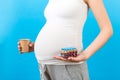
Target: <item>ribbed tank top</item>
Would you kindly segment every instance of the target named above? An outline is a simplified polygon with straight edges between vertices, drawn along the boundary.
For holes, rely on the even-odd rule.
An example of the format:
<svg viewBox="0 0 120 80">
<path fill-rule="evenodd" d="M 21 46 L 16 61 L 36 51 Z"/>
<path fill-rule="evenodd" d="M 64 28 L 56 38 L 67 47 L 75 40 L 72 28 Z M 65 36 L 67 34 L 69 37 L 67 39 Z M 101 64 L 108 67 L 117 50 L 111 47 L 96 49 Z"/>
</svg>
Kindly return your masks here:
<svg viewBox="0 0 120 80">
<path fill-rule="evenodd" d="M 39 63 L 44 64 L 64 65 L 71 64 L 79 64 L 83 62 L 69 62 L 58 60 L 52 57 L 55 55 L 59 55 L 62 47 L 73 47 L 77 48 L 78 52 L 78 54 L 83 50 L 82 39 L 82 33 L 84 25 L 85 22 L 87 17 L 88 11 L 88 7 L 84 0 L 49 0 L 44 11 L 44 15 L 46 20 L 46 22 L 40 31 L 35 41 L 35 48 L 34 46 L 35 55 Z"/>
</svg>

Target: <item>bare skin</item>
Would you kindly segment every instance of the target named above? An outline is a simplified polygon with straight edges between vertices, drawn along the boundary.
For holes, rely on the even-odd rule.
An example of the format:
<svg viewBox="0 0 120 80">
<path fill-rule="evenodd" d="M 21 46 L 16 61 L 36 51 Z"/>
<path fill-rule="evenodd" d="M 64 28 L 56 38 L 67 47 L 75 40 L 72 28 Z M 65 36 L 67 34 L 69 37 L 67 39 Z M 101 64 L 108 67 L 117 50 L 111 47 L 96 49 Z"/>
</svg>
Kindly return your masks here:
<svg viewBox="0 0 120 80">
<path fill-rule="evenodd" d="M 53 58 L 65 61 L 76 62 L 86 61 L 88 59 L 94 54 L 95 54 L 95 52 L 101 48 L 109 39 L 112 35 L 113 33 L 113 31 L 111 23 L 105 8 L 103 3 L 102 0 L 84 0 L 85 2 L 86 3 L 87 3 L 89 7 L 92 11 L 99 25 L 100 31 L 100 33 L 98 35 L 88 47 L 76 57 L 68 57 L 67 59 L 60 56 L 53 56 Z M 34 43 L 29 44 L 31 45 L 31 50 L 29 51 L 34 51 Z M 18 49 L 21 51 L 20 45 L 18 45 Z"/>
</svg>

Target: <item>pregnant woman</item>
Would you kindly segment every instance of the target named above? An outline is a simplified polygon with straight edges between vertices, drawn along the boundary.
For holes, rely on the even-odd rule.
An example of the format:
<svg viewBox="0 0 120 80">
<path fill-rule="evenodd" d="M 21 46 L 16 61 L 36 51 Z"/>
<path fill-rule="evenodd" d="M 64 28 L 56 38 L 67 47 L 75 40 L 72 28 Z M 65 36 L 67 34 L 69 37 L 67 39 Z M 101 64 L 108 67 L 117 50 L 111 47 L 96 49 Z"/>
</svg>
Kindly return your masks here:
<svg viewBox="0 0 120 80">
<path fill-rule="evenodd" d="M 35 54 L 40 67 L 41 80 L 89 80 L 89 76 L 87 66 L 86 60 L 88 59 L 98 50 L 106 43 L 113 33 L 112 26 L 105 8 L 103 4 L 102 0 L 49 0 L 49 1 L 44 11 L 45 19 L 46 17 L 46 22 L 44 26 L 43 26 L 36 39 L 35 44 L 33 43 L 35 42 L 31 42 L 29 46 L 30 50 L 30 52 L 35 50 Z M 100 28 L 100 32 L 98 35 L 90 45 L 84 50 L 83 51 L 82 38 L 82 34 L 84 25 L 87 18 L 89 9 L 91 9 L 98 23 Z M 76 57 L 70 57 L 66 58 L 62 57 L 59 55 L 61 47 L 62 48 L 64 47 L 73 47 L 77 48 L 78 52 L 78 56 Z M 20 43 L 18 47 L 21 52 L 21 48 Z M 91 28 L 92 30 L 92 25 Z"/>
</svg>

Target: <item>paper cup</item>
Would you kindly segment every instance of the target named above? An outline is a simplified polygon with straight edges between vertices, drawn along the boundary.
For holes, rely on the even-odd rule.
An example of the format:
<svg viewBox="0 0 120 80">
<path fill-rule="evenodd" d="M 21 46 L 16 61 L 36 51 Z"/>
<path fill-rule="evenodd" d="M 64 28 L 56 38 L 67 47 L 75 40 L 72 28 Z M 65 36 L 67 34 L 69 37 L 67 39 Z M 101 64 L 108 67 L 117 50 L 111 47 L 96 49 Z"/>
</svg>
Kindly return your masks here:
<svg viewBox="0 0 120 80">
<path fill-rule="evenodd" d="M 21 52 L 29 52 L 29 47 L 30 39 L 20 39 L 20 45 L 22 48 Z"/>
</svg>

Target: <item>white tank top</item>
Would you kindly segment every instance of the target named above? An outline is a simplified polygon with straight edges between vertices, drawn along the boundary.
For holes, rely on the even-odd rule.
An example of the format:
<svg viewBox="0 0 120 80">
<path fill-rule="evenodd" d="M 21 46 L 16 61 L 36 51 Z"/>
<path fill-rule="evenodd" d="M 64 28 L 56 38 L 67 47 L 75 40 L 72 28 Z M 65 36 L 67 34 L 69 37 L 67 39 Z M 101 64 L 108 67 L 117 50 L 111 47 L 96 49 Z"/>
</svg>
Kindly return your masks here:
<svg viewBox="0 0 120 80">
<path fill-rule="evenodd" d="M 49 0 L 49 1 L 44 11 L 44 15 L 46 19 L 46 22 L 40 31 L 36 39 L 35 44 L 35 55 L 39 63 L 44 64 L 54 64 L 58 65 L 73 64 L 79 64 L 82 62 L 77 63 L 73 62 L 69 62 L 58 60 L 52 57 L 60 54 L 60 51 L 62 47 L 73 47 L 77 48 L 78 52 L 78 54 L 83 50 L 82 39 L 82 35 L 83 27 L 87 17 L 88 11 L 88 7 L 84 0 Z"/>
</svg>

